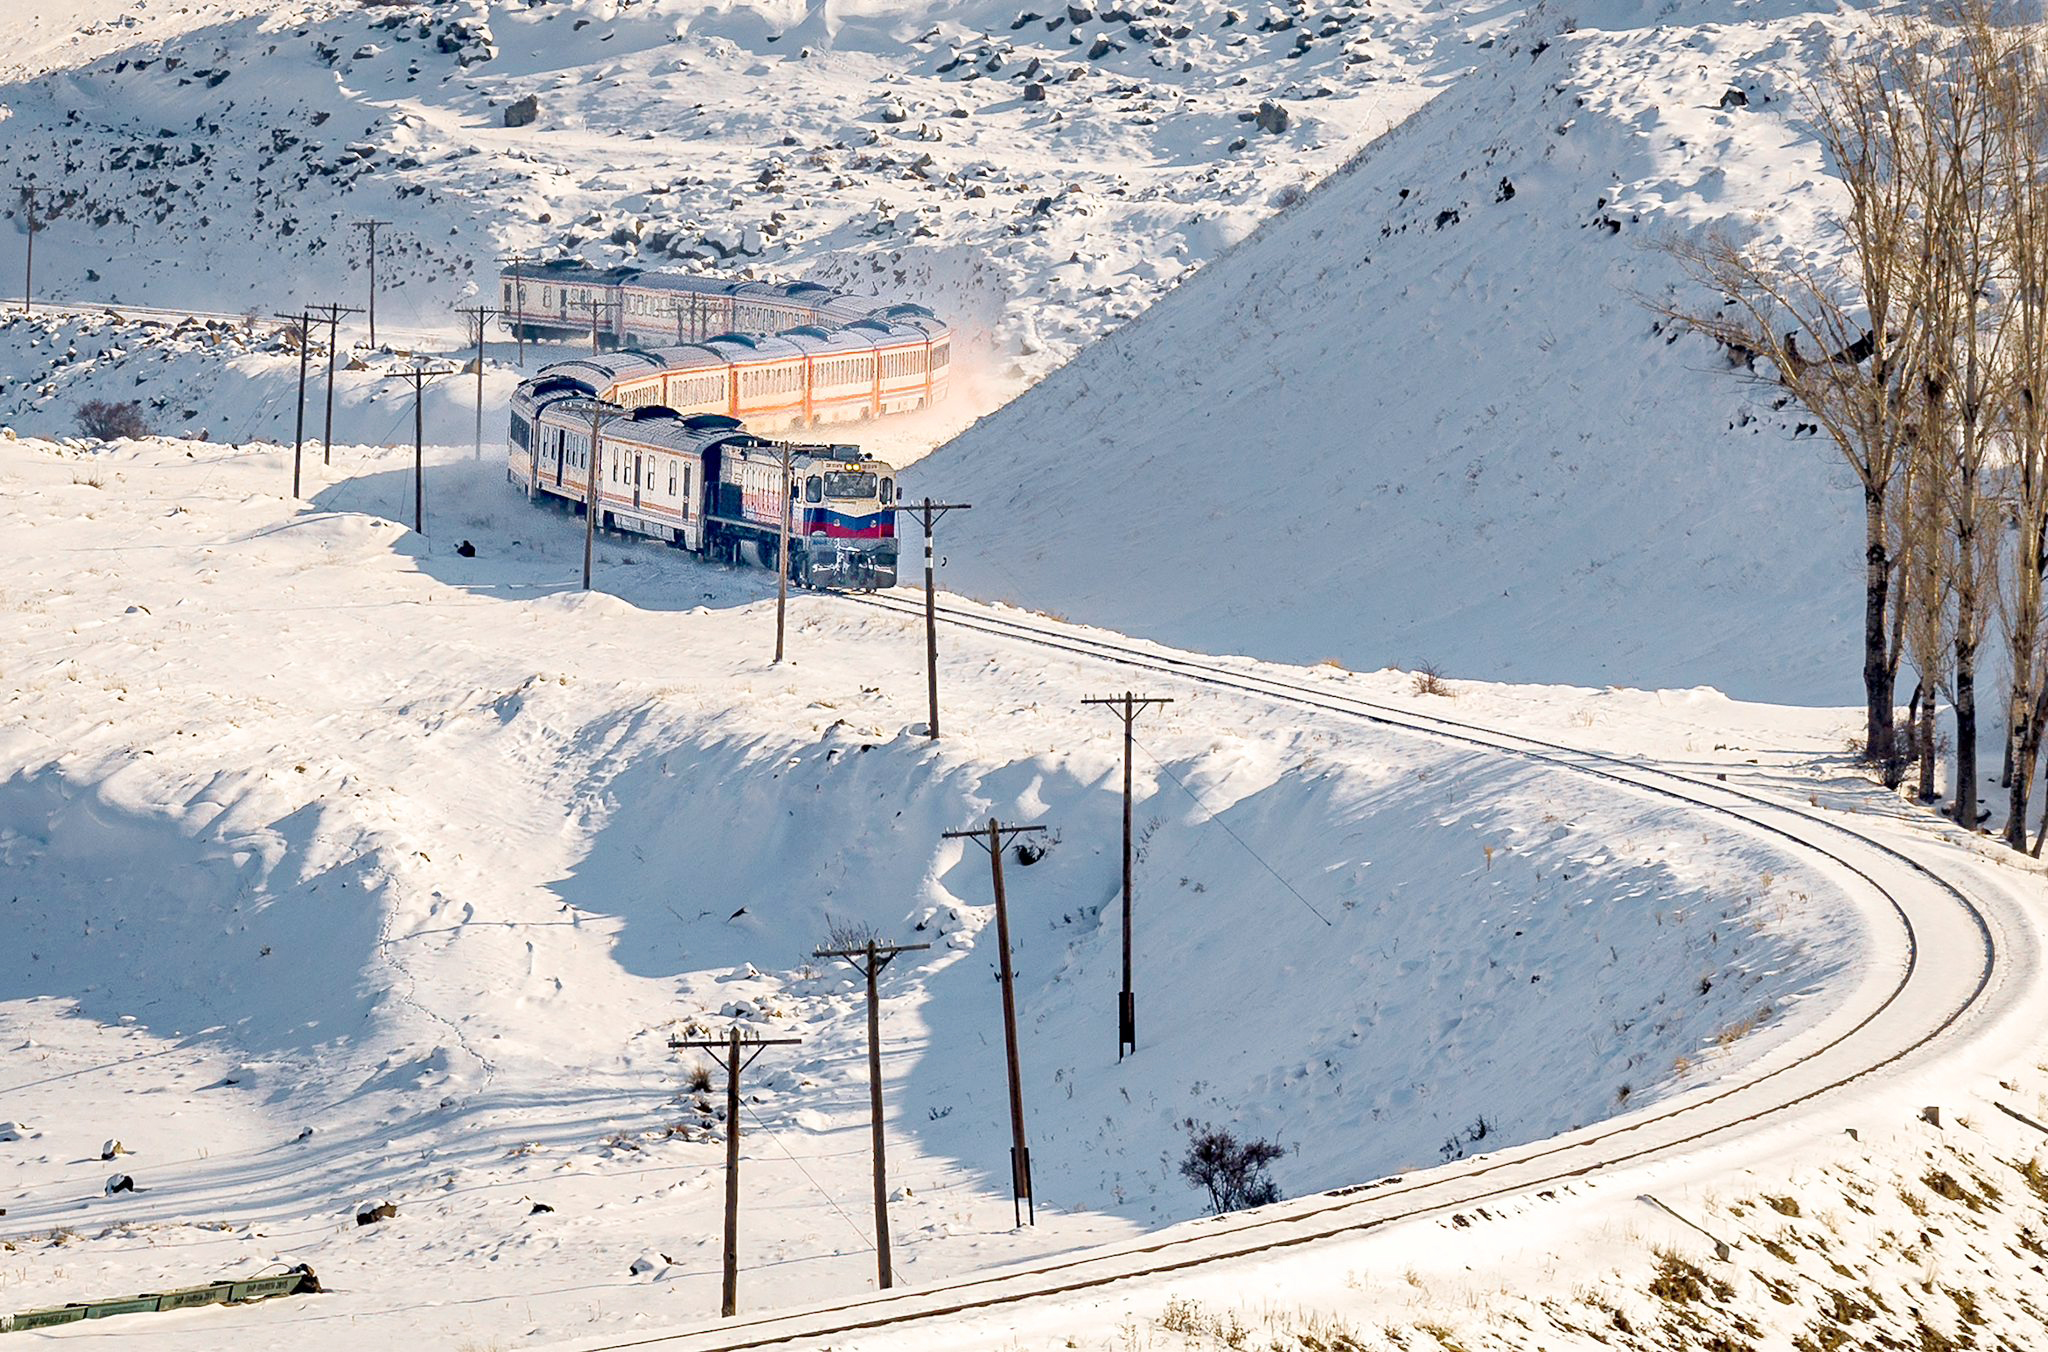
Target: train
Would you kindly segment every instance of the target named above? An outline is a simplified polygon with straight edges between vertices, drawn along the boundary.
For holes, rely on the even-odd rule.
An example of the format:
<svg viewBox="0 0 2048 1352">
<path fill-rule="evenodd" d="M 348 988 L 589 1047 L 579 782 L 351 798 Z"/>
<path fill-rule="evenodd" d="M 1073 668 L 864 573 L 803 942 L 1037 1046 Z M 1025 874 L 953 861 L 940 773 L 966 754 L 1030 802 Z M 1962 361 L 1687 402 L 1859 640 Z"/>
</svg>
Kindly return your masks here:
<svg viewBox="0 0 2048 1352">
<path fill-rule="evenodd" d="M 501 275 L 501 307 L 513 328 L 528 337 L 592 335 L 594 352 L 572 372 L 598 396 L 631 407 L 665 407 L 682 414 L 713 413 L 734 417 L 761 431 L 871 419 L 932 406 L 945 399 L 951 378 L 951 328 L 924 306 L 842 294 L 816 284 L 733 281 L 628 268 L 597 269 L 573 261 L 508 266 Z"/>
<path fill-rule="evenodd" d="M 582 514 L 592 510 L 590 470 L 595 458 L 597 524 L 614 531 L 643 535 L 710 558 L 784 568 L 795 584 L 822 589 L 871 590 L 896 585 L 895 469 L 847 444 L 797 444 L 764 438 L 727 413 L 681 411 L 655 404 L 629 406 L 606 399 L 575 373 L 552 368 L 515 391 L 510 418 L 508 477 L 532 498 L 551 498 Z"/>
</svg>

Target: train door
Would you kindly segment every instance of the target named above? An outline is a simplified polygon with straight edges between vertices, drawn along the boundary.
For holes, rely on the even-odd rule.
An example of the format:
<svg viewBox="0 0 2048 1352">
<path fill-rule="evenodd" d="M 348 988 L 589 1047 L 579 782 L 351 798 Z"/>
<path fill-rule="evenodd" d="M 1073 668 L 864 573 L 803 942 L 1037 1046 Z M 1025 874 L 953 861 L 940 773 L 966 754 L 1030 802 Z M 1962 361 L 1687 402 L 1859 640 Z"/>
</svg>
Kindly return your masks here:
<svg viewBox="0 0 2048 1352">
<path fill-rule="evenodd" d="M 560 429 L 556 429 L 554 453 L 555 484 L 558 489 L 563 486 L 566 437 L 566 433 Z"/>
<path fill-rule="evenodd" d="M 641 505 L 644 468 L 644 454 L 636 450 L 633 454 L 632 466 L 633 484 L 633 504 L 637 512 Z"/>
</svg>

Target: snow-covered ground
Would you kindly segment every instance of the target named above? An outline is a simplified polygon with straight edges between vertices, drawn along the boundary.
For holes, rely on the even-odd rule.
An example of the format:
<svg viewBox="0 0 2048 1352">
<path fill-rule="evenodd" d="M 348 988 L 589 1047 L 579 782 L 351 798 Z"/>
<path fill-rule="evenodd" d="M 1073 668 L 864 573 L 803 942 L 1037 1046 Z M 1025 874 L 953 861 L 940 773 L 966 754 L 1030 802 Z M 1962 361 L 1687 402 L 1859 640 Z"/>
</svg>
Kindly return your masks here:
<svg viewBox="0 0 2048 1352">
<path fill-rule="evenodd" d="M 1787 841 L 1561 768 L 1180 682 L 1139 728 L 1139 1054 L 1116 1060 L 1117 729 L 1078 700 L 1124 687 L 1127 671 L 951 629 L 942 635 L 947 739 L 926 742 L 919 624 L 839 598 L 793 598 L 790 662 L 773 667 L 768 579 L 639 544 L 599 543 L 600 596 L 576 593 L 580 524 L 509 489 L 496 451 L 515 350 L 487 352 L 483 458 L 471 459 L 473 375 L 429 388 L 426 538 L 410 533 L 410 409 L 397 369 L 464 354 L 453 318 L 511 250 L 815 280 L 927 302 L 963 335 L 950 406 L 864 432 L 915 484 L 976 507 L 945 522 L 948 588 L 1211 651 L 1252 653 L 1288 679 L 1639 759 L 1873 821 L 1903 850 L 1959 866 L 1969 853 L 1851 771 L 1855 549 L 1841 477 L 1799 423 L 1651 313 L 1675 283 L 1661 234 L 1725 220 L 1811 251 L 1827 176 L 1789 108 L 1847 14 L 1803 0 L 1539 10 L 1371 4 L 606 0 L 391 5 L 41 0 L 0 13 L 0 183 L 46 186 L 37 291 L 237 317 L 138 324 L 82 310 L 0 319 L 0 426 L 59 437 L 85 398 L 140 399 L 157 429 L 211 440 L 0 445 L 0 936 L 0 1311 L 312 1262 L 330 1295 L 50 1333 L 173 1348 L 598 1345 L 701 1320 L 717 1308 L 722 1105 L 668 1039 L 732 1022 L 804 1040 L 755 1064 L 744 1121 L 742 1308 L 855 1295 L 871 1287 L 863 1011 L 850 973 L 807 956 L 838 927 L 934 945 L 889 969 L 884 1020 L 897 1273 L 909 1285 L 1153 1234 L 1201 1211 L 1175 1167 L 1192 1121 L 1276 1139 L 1290 1197 L 1459 1160 L 1669 1105 L 1801 1050 L 1898 964 L 1899 935 L 1849 879 Z M 1364 1238 L 921 1330 L 913 1347 L 1235 1347 L 1226 1315 L 1276 1347 L 1569 1346 L 2032 1340 L 2047 1200 L 2026 1168 L 2048 1108 L 2039 1037 L 2005 1028 L 1722 1147 Z M 1047 856 L 1010 865 L 1038 1226 L 1013 1228 L 986 860 L 941 834 L 993 816 L 1054 826 Z M 286 499 L 291 435 L 297 360 L 269 316 L 313 300 L 362 304 L 362 216 L 384 219 L 379 351 L 346 325 L 334 454 Z M 1646 1191 L 1739 1243 L 1725 1273 L 1681 1224 L 1630 1199 Z M 2039 872 L 1976 858 L 1967 867 L 2037 900 Z M 25 218 L 13 211 L 0 261 L 12 292 Z M 1448 696 L 1386 667 L 1442 664 Z M 2026 944 L 1998 981 L 2040 977 Z"/>
<path fill-rule="evenodd" d="M 1190 1117 L 1281 1140 L 1280 1185 L 1293 1195 L 1549 1135 L 1721 1077 L 1813 1027 L 1862 970 L 1862 924 L 1833 879 L 1771 841 L 1599 783 L 1385 730 L 1274 714 L 1258 702 L 1189 687 L 1140 731 L 1140 1054 L 1116 1062 L 1117 747 L 1111 723 L 1076 703 L 1115 673 L 991 640 L 945 637 L 946 740 L 925 741 L 918 626 L 828 596 L 795 597 L 789 663 L 773 668 L 768 579 L 643 545 L 600 546 L 601 596 L 576 593 L 577 521 L 524 500 L 493 461 L 437 450 L 427 476 L 428 539 L 392 523 L 410 504 L 408 455 L 345 447 L 294 504 L 283 452 L 164 442 L 87 452 L 8 442 L 4 771 L 11 963 L 0 1020 L 17 1069 L 4 1101 L 30 1134 L 8 1145 L 0 1305 L 120 1293 L 286 1260 L 310 1261 L 337 1293 L 311 1306 L 160 1318 L 151 1346 L 314 1346 L 411 1329 L 523 1339 L 677 1323 L 716 1305 L 719 1123 L 667 1038 L 739 1017 L 806 1041 L 763 1057 L 749 1085 L 745 1286 L 753 1303 L 869 1286 L 862 1013 L 849 974 L 806 959 L 837 919 L 936 946 L 891 968 L 885 1021 L 899 1270 L 912 1282 L 1138 1232 L 1200 1211 L 1175 1167 Z M 1837 720 L 1689 695 L 1467 687 L 1459 712 L 1553 724 L 1686 758 L 1723 746 L 1769 748 L 1774 769 L 1838 764 Z M 1004 1098 L 985 862 L 939 834 L 990 816 L 1055 826 L 1052 852 L 1011 876 L 1039 1226 L 1014 1234 L 1005 1192 Z M 1319 678 L 1430 707 L 1401 673 Z M 394 1200 L 398 1220 L 358 1229 L 355 1205 Z M 116 1167 L 140 1190 L 100 1195 Z M 110 1136 L 135 1153 L 103 1165 Z"/>
</svg>

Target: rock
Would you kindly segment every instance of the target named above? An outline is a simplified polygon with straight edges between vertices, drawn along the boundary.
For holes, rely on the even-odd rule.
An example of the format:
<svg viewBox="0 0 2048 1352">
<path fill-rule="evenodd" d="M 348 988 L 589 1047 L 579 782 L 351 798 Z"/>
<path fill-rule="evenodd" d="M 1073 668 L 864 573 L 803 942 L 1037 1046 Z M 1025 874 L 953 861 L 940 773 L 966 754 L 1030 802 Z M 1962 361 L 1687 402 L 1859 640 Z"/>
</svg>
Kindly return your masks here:
<svg viewBox="0 0 2048 1352">
<path fill-rule="evenodd" d="M 1719 107 L 1724 110 L 1748 106 L 1748 99 L 1746 94 L 1743 90 L 1732 87 L 1725 91 L 1719 102 Z"/>
<path fill-rule="evenodd" d="M 109 1178 L 105 1185 L 105 1195 L 112 1196 L 119 1193 L 135 1191 L 135 1185 L 131 1176 L 124 1173 L 116 1173 Z"/>
<path fill-rule="evenodd" d="M 1123 51 L 1123 47 L 1105 36 L 1098 36 L 1089 49 L 1088 56 L 1090 60 L 1098 60 L 1114 51 Z"/>
<path fill-rule="evenodd" d="M 1075 25 L 1085 24 L 1093 21 L 1095 16 L 1093 9 L 1087 6 L 1069 3 L 1066 12 L 1069 22 Z"/>
<path fill-rule="evenodd" d="M 634 1276 L 645 1275 L 658 1270 L 663 1265 L 655 1256 L 644 1254 L 634 1260 L 629 1266 L 629 1274 Z"/>
<path fill-rule="evenodd" d="M 459 557 L 468 558 L 476 557 L 477 552 L 473 543 L 464 538 L 457 547 L 456 552 Z"/>
<path fill-rule="evenodd" d="M 1026 85 L 1023 92 L 1023 100 L 1028 103 L 1044 102 L 1046 98 L 1046 90 L 1043 84 L 1035 82 Z"/>
<path fill-rule="evenodd" d="M 541 1202 L 533 1202 L 529 1215 L 549 1214 L 554 1212 L 555 1208 L 548 1204 Z"/>
<path fill-rule="evenodd" d="M 908 121 L 910 113 L 902 103 L 893 101 L 884 105 L 879 112 L 880 120 L 887 124 L 900 124 Z"/>
<path fill-rule="evenodd" d="M 397 1205 L 387 1202 L 377 1202 L 362 1205 L 357 1208 L 355 1219 L 359 1227 L 368 1225 L 395 1218 L 398 1213 Z"/>
<path fill-rule="evenodd" d="M 507 128 L 523 127 L 534 123 L 538 119 L 539 105 L 537 96 L 529 94 L 517 100 L 505 109 L 503 121 Z"/>
<path fill-rule="evenodd" d="M 100 1157 L 102 1161 L 110 1161 L 123 1154 L 130 1153 L 119 1139 L 109 1139 L 103 1145 Z"/>
<path fill-rule="evenodd" d="M 0 1121 L 0 1143 L 25 1141 L 33 1135 L 32 1130 L 21 1122 L 11 1121 Z M 11 441 L 15 439 L 11 429 L 4 429 L 5 434 L 0 439 Z"/>
<path fill-rule="evenodd" d="M 1291 116 L 1285 106 L 1272 101 L 1262 101 L 1254 117 L 1254 121 L 1260 129 L 1275 134 L 1284 133 L 1290 125 Z"/>
</svg>

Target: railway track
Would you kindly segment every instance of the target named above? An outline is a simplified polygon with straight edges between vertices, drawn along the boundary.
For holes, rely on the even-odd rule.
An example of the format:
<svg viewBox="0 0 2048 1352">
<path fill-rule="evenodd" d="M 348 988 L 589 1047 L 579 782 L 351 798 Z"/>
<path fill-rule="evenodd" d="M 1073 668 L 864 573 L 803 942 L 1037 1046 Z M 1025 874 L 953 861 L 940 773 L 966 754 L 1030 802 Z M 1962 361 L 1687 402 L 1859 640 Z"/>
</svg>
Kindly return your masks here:
<svg viewBox="0 0 2048 1352">
<path fill-rule="evenodd" d="M 1837 1012 L 1737 1077 L 1586 1129 L 1401 1178 L 1364 1183 L 1107 1247 L 964 1277 L 929 1288 L 892 1290 L 655 1335 L 570 1344 L 579 1352 L 659 1347 L 674 1352 L 727 1352 L 876 1333 L 896 1326 L 1062 1296 L 1363 1232 L 1399 1221 L 1527 1196 L 1583 1175 L 1699 1147 L 1801 1108 L 1920 1052 L 1967 1026 L 1992 1017 L 2005 943 L 2026 946 L 2022 970 L 2039 969 L 2032 936 L 2013 939 L 1999 916 L 2013 901 L 1984 864 L 1987 898 L 1974 896 L 1903 850 L 1835 814 L 1677 771 L 1448 717 L 1426 714 L 1263 671 L 1250 662 L 1195 657 L 950 601 L 938 608 L 941 619 L 958 629 L 1341 718 L 1355 719 L 1591 777 L 1730 819 L 1824 861 L 1897 924 L 1877 945 L 1884 955 Z M 846 599 L 921 622 L 922 602 L 886 593 Z"/>
</svg>

